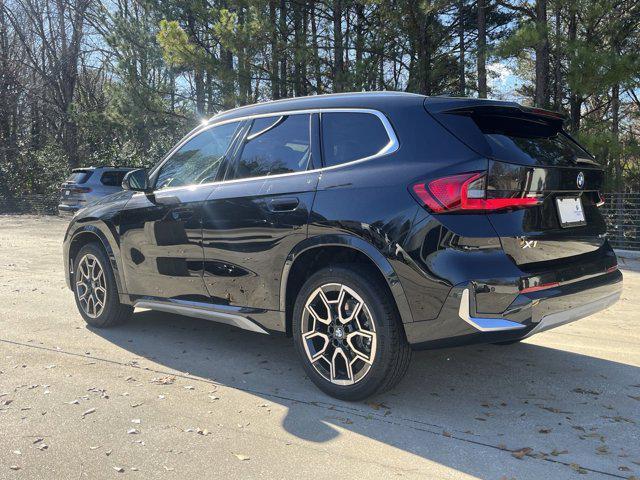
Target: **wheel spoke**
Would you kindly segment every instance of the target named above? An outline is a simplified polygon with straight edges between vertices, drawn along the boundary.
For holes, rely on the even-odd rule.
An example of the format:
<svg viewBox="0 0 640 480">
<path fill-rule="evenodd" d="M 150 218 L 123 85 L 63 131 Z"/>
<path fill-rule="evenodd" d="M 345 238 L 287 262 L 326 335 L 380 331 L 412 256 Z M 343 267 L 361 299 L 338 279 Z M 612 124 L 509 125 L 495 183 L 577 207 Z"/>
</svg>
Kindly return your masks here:
<svg viewBox="0 0 640 480">
<path fill-rule="evenodd" d="M 307 302 L 306 308 L 315 320 L 327 325 L 332 321 L 331 314 L 331 310 L 330 303 L 323 291 L 319 289 L 316 294 L 311 296 Z M 324 317 L 317 312 L 315 308 L 312 304 L 318 297 L 323 304 L 325 308 L 326 314 Z"/>
<path fill-rule="evenodd" d="M 84 258 L 79 267 L 80 272 L 83 278 L 88 279 L 89 279 L 89 267 L 87 263 L 86 258 Z"/>
<path fill-rule="evenodd" d="M 303 338 L 305 349 L 312 363 L 314 363 L 323 357 L 325 352 L 330 344 L 330 340 L 328 336 L 320 332 L 312 331 L 303 334 Z M 311 352 L 309 342 L 312 342 L 316 338 L 323 340 L 323 346 L 318 350 L 314 353 Z"/>
<path fill-rule="evenodd" d="M 106 298 L 106 289 L 103 287 L 96 287 L 95 289 L 96 297 L 100 301 L 101 306 Z M 102 298 L 101 300 L 97 293 L 100 293 Z"/>
<path fill-rule="evenodd" d="M 88 299 L 87 300 L 87 313 L 90 315 L 95 316 L 95 304 L 93 295 L 89 295 Z"/>
<path fill-rule="evenodd" d="M 346 324 L 352 321 L 359 313 L 362 307 L 363 303 L 352 290 L 345 286 L 342 286 L 338 299 L 338 316 L 341 323 Z M 344 303 L 351 300 L 357 302 L 355 308 L 351 303 L 351 312 L 347 312 L 348 316 L 345 317 L 342 313 L 347 311 L 345 304 Z"/>
<path fill-rule="evenodd" d="M 86 296 L 89 290 L 88 289 L 85 283 L 81 281 L 76 282 L 76 287 L 78 294 L 78 296 L 79 300 L 83 300 Z M 84 292 L 80 293 L 80 292 L 80 288 L 82 288 Z"/>
<path fill-rule="evenodd" d="M 374 333 L 362 331 L 357 331 L 348 335 L 346 340 L 348 345 L 356 356 L 369 364 L 372 364 L 376 349 L 376 338 Z M 367 345 L 368 351 L 361 346 Z"/>
<path fill-rule="evenodd" d="M 331 367 L 331 380 L 335 383 L 353 383 L 353 375 L 351 362 L 341 347 L 335 349 L 330 363 Z M 338 371 L 338 366 L 339 356 L 344 364 L 344 368 L 346 373 L 347 379 L 342 379 L 337 377 Z"/>
<path fill-rule="evenodd" d="M 92 272 L 92 280 L 95 281 L 99 281 L 102 276 L 102 271 L 100 267 L 97 263 L 94 263 L 93 269 Z"/>
</svg>

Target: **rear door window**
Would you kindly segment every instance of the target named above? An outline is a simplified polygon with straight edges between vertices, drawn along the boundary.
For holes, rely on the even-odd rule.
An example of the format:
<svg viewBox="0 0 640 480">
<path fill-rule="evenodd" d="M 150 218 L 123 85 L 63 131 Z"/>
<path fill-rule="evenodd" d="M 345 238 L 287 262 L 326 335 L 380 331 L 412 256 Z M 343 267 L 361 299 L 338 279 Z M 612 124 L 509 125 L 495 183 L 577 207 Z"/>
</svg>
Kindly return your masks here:
<svg viewBox="0 0 640 480">
<path fill-rule="evenodd" d="M 101 183 L 106 186 L 115 187 L 120 187 L 122 183 L 124 177 L 127 172 L 125 171 L 107 171 L 102 174 L 101 179 Z"/>
<path fill-rule="evenodd" d="M 83 184 L 86 183 L 91 176 L 92 172 L 91 170 L 77 170 L 72 173 L 66 180 L 67 183 Z"/>
<path fill-rule="evenodd" d="M 369 113 L 359 112 L 343 112 L 327 113 L 323 112 L 321 116 L 322 128 L 322 140 L 324 165 L 328 167 L 373 156 L 383 150 L 389 144 L 390 139 L 384 126 L 377 116 Z"/>
<path fill-rule="evenodd" d="M 245 140 L 234 166 L 228 174 L 227 179 L 238 179 L 267 176 L 302 171 L 307 169 L 310 157 L 310 114 L 292 114 L 258 118 L 254 120 Z"/>
</svg>

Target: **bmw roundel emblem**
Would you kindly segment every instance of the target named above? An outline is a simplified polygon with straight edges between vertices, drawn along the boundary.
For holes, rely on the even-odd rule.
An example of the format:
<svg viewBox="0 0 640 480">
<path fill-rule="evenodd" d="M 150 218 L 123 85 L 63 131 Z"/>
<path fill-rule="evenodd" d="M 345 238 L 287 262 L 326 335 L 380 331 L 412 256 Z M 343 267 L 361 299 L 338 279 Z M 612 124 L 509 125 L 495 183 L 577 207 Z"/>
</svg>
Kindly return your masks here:
<svg viewBox="0 0 640 480">
<path fill-rule="evenodd" d="M 577 187 L 581 189 L 584 187 L 585 183 L 585 177 L 583 172 L 579 172 L 577 176 L 577 181 L 576 179 L 577 185 Z"/>
</svg>

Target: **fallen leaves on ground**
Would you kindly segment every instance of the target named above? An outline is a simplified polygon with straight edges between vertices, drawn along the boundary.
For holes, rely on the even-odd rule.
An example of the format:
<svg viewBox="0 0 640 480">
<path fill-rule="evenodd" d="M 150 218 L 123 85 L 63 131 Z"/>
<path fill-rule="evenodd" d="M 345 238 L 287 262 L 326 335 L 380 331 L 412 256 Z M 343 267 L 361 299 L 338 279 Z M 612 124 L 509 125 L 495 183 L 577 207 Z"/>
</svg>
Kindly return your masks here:
<svg viewBox="0 0 640 480">
<path fill-rule="evenodd" d="M 151 381 L 151 383 L 153 383 L 161 385 L 169 385 L 174 383 L 177 377 L 169 375 L 171 376 L 158 377 L 154 377 Z"/>
<path fill-rule="evenodd" d="M 525 456 L 533 451 L 533 449 L 529 447 L 525 447 L 518 450 L 512 451 L 511 455 L 517 459 L 521 459 Z"/>
<path fill-rule="evenodd" d="M 566 411 L 554 407 L 550 407 L 542 405 L 538 405 L 539 407 L 540 408 L 548 411 L 553 413 L 560 414 L 571 414 L 574 412 Z"/>
<path fill-rule="evenodd" d="M 601 392 L 594 390 L 586 389 L 579 387 L 578 387 L 571 390 L 575 393 L 584 394 L 595 395 L 599 395 L 602 393 Z"/>
<path fill-rule="evenodd" d="M 82 414 L 82 416 L 83 418 L 88 415 L 94 413 L 96 410 L 96 408 L 91 408 L 87 410 Z"/>
<path fill-rule="evenodd" d="M 369 406 L 375 410 L 380 410 L 378 409 L 383 408 L 389 410 L 389 407 L 382 402 L 379 402 L 369 401 L 364 403 Z"/>
<path fill-rule="evenodd" d="M 578 464 L 574 463 L 571 463 L 570 466 L 571 468 L 580 474 L 587 474 L 588 472 L 587 470 L 582 467 Z"/>
</svg>

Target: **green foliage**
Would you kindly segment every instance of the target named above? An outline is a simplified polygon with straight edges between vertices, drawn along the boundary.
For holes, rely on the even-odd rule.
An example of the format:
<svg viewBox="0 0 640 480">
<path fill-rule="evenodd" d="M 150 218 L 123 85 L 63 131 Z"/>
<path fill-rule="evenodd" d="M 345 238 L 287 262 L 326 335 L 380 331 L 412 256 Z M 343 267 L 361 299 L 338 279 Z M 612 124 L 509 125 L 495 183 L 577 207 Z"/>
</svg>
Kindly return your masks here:
<svg viewBox="0 0 640 480">
<path fill-rule="evenodd" d="M 180 67 L 191 66 L 197 60 L 198 56 L 196 47 L 189 42 L 188 36 L 177 21 L 169 21 L 163 18 L 160 22 L 157 40 L 162 48 L 163 53 L 163 57 L 168 64 L 173 67 Z"/>
</svg>

